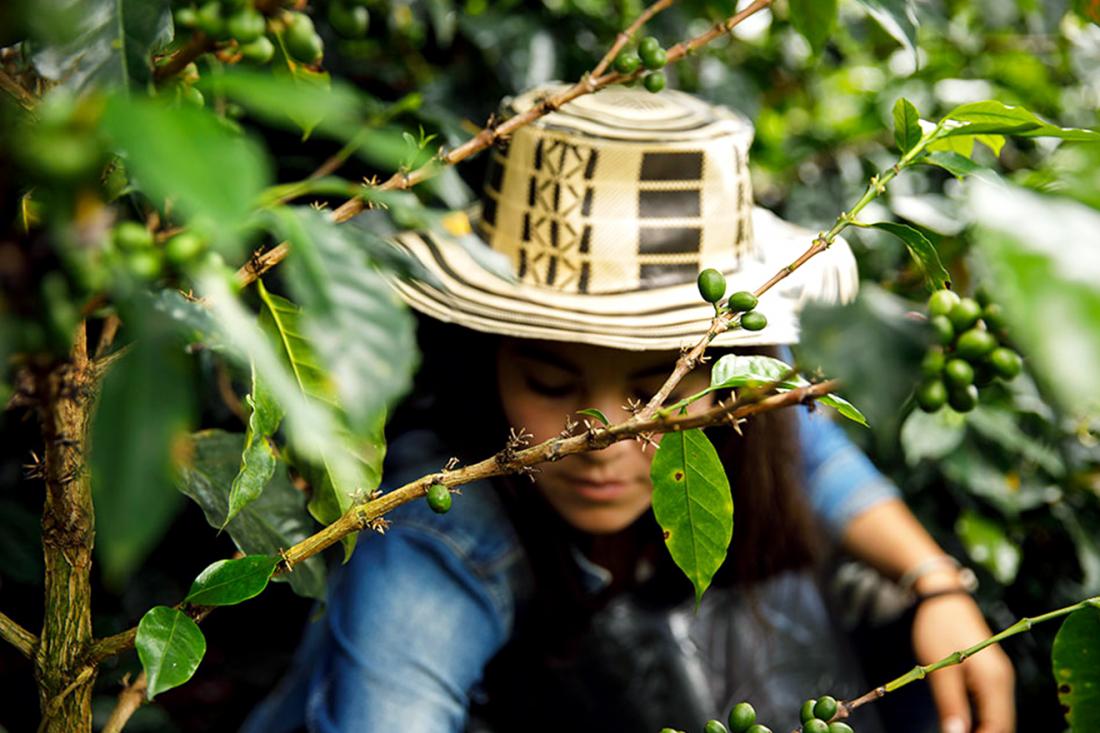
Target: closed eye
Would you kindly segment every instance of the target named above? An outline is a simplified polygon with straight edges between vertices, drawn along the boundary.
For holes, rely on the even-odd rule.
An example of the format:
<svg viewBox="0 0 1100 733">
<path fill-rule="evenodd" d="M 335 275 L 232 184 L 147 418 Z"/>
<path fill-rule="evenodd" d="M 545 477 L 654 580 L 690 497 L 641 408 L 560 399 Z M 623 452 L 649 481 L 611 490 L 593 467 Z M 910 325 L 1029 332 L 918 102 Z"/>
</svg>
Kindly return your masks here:
<svg viewBox="0 0 1100 733">
<path fill-rule="evenodd" d="M 559 398 L 568 396 L 572 394 L 576 388 L 575 384 L 571 382 L 567 382 L 562 384 L 554 384 L 542 382 L 530 376 L 525 376 L 524 380 L 526 388 L 530 391 L 541 396 L 552 398 Z"/>
</svg>

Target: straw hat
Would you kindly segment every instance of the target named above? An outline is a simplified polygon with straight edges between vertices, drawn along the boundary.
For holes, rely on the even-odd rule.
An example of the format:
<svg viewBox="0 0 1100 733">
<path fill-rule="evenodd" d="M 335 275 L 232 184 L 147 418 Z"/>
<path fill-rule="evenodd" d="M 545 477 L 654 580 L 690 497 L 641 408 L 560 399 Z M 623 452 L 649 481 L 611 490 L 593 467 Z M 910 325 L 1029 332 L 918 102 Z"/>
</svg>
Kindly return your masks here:
<svg viewBox="0 0 1100 733">
<path fill-rule="evenodd" d="M 404 232 L 395 241 L 426 267 L 435 279 L 393 281 L 398 292 L 412 307 L 432 317 L 477 330 L 512 336 L 586 343 L 633 350 L 676 349 L 698 340 L 714 313 L 697 292 L 698 272 L 713 267 L 725 273 L 729 292 L 755 289 L 808 248 L 815 234 L 754 205 L 748 168 L 748 152 L 753 133 L 751 122 L 729 110 L 673 90 L 657 94 L 617 85 L 579 98 L 515 132 L 504 146 L 492 149 L 481 204 L 471 214 L 472 232 L 457 236 L 428 232 Z M 858 284 L 856 265 L 847 244 L 840 239 L 762 297 L 758 308 L 769 320 L 763 332 L 733 330 L 717 336 L 716 345 L 781 344 L 798 340 L 798 312 L 807 301 L 844 302 L 854 297 Z M 552 83 L 505 101 L 504 115 L 521 114 L 563 87 Z M 506 267 L 493 267 L 494 257 Z"/>
</svg>

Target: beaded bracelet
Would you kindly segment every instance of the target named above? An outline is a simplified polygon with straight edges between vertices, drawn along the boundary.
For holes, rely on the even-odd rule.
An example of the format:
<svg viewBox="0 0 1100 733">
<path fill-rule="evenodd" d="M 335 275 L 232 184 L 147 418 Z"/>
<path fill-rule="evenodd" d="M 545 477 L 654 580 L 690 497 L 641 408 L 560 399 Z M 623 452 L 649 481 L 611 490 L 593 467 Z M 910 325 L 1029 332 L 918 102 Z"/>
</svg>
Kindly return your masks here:
<svg viewBox="0 0 1100 733">
<path fill-rule="evenodd" d="M 914 593 L 914 586 L 920 578 L 935 570 L 939 565 L 946 564 L 957 570 L 961 587 L 955 590 L 962 592 L 971 593 L 978 588 L 978 579 L 974 572 L 969 568 L 962 566 L 957 559 L 949 555 L 944 554 L 927 558 L 905 573 L 898 582 L 899 589 L 903 592 L 922 600 L 932 596 L 936 592 L 920 595 Z"/>
</svg>

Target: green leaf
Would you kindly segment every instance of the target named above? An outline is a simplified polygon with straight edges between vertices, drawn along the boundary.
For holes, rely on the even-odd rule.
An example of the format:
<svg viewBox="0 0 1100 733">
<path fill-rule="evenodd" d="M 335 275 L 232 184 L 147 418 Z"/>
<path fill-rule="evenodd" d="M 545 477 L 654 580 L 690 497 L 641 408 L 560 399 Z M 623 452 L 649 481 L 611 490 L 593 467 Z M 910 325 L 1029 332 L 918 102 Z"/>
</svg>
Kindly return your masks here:
<svg viewBox="0 0 1100 733">
<path fill-rule="evenodd" d="M 173 458 L 191 427 L 194 412 L 190 367 L 181 345 L 173 338 L 171 327 L 154 311 L 143 308 L 144 301 L 123 305 L 123 316 L 128 327 L 134 328 L 135 341 L 111 368 L 104 380 L 91 425 L 91 453 L 92 487 L 96 518 L 96 549 L 106 583 L 118 589 L 138 567 L 159 540 L 181 507 L 180 497 L 172 488 Z"/>
<path fill-rule="evenodd" d="M 1056 137 L 1066 140 L 1100 142 L 1100 133 L 1092 130 L 1060 127 L 1047 122 L 1023 107 L 1007 105 L 997 101 L 988 100 L 960 105 L 945 115 L 940 124 L 945 126 L 939 136 L 968 136 L 993 134 L 1029 137 Z"/>
<path fill-rule="evenodd" d="M 270 180 L 270 166 L 262 148 L 249 138 L 231 132 L 211 112 L 190 107 L 171 108 L 158 102 L 115 95 L 107 103 L 102 126 L 123 158 L 136 186 L 160 207 L 170 200 L 174 211 L 180 211 L 192 222 L 224 241 L 231 241 L 252 210 L 257 199 Z M 238 248 L 229 248 L 231 255 Z"/>
<path fill-rule="evenodd" d="M 815 53 L 819 53 L 824 47 L 836 25 L 838 12 L 837 0 L 790 0 L 790 20 L 795 29 L 807 39 Z"/>
<path fill-rule="evenodd" d="M 664 531 L 665 541 L 673 560 L 694 585 L 697 604 L 724 560 L 732 537 L 733 525 L 733 502 L 728 477 L 714 448 L 701 429 L 665 433 L 651 463 L 651 477 L 654 489 L 653 508 L 656 519 Z"/>
<path fill-rule="evenodd" d="M 979 227 L 974 235 L 981 257 L 989 269 L 1010 330 L 1027 359 L 1028 369 L 1071 416 L 1100 415 L 1100 353 L 1100 293 L 1095 284 L 1100 281 L 1100 260 L 1096 255 L 1096 239 L 1084 233 L 1100 232 L 1100 214 L 1070 199 L 1059 199 L 988 181 L 981 177 L 968 180 L 968 207 Z"/>
<path fill-rule="evenodd" d="M 1015 580 L 1019 567 L 1021 556 L 1020 548 L 1007 537 L 1004 527 L 998 522 L 968 510 L 962 513 L 955 524 L 955 532 L 963 543 L 970 557 L 977 563 L 988 570 L 1001 585 L 1009 585 Z"/>
<path fill-rule="evenodd" d="M 610 422 L 603 412 L 596 408 L 585 408 L 576 411 L 578 414 L 593 418 L 599 421 L 604 425 L 609 425 Z"/>
<path fill-rule="evenodd" d="M 918 22 L 912 0 L 858 0 L 870 16 L 875 19 L 878 24 L 916 58 Z"/>
<path fill-rule="evenodd" d="M 302 464 L 297 466 L 310 483 L 313 491 L 309 504 L 310 513 L 322 523 L 329 524 L 347 511 L 352 505 L 379 485 L 381 480 L 381 467 L 385 449 L 384 434 L 385 410 L 378 410 L 374 416 L 375 422 L 356 433 L 350 432 L 343 424 L 344 416 L 335 398 L 336 386 L 318 359 L 306 334 L 302 309 L 290 301 L 266 290 L 262 283 L 257 283 L 262 305 L 260 325 L 273 339 L 280 351 L 280 358 L 288 365 L 302 397 L 319 407 L 326 408 L 334 421 L 332 439 L 308 452 L 295 451 Z M 354 534 L 344 538 L 345 558 L 349 557 L 354 545 Z M 292 447 L 299 443 L 298 437 L 293 430 L 290 435 Z"/>
<path fill-rule="evenodd" d="M 251 71 L 230 67 L 225 73 L 205 75 L 199 82 L 200 89 L 215 96 L 222 96 L 239 104 L 256 118 L 275 126 L 301 129 L 308 135 L 313 129 L 327 137 L 346 140 L 352 138 L 366 123 L 365 111 L 380 105 L 348 84 L 329 79 L 327 74 L 322 77 L 294 75 L 287 73 L 274 74 L 268 71 Z M 303 118 L 307 110 L 309 117 Z"/>
<path fill-rule="evenodd" d="M 933 152 L 940 152 L 949 153 L 964 159 L 970 159 L 973 154 L 975 139 L 974 135 L 965 135 L 961 136 L 940 136 L 931 138 L 930 142 L 926 145 L 926 149 Z"/>
<path fill-rule="evenodd" d="M 940 151 L 930 153 L 922 158 L 920 162 L 943 168 L 960 179 L 975 172 L 982 170 L 982 166 L 974 163 L 969 158 L 952 151 Z"/>
<path fill-rule="evenodd" d="M 702 392 L 688 399 L 691 401 L 713 391 L 746 387 L 757 389 L 775 383 L 777 393 L 785 392 L 795 388 L 809 386 L 810 382 L 794 372 L 793 367 L 778 359 L 766 356 L 729 354 L 722 357 L 715 363 L 711 373 L 711 386 Z M 835 409 L 843 416 L 867 427 L 866 419 L 856 407 L 846 400 L 833 394 L 827 394 L 816 399 L 820 403 Z"/>
<path fill-rule="evenodd" d="M 1074 612 L 1064 621 L 1055 638 L 1052 650 L 1052 664 L 1054 677 L 1058 687 L 1059 700 L 1072 733 L 1089 733 L 1100 730 L 1100 647 L 1096 643 L 1100 636 L 1100 608 L 1086 607 Z"/>
<path fill-rule="evenodd" d="M 33 55 L 33 62 L 39 74 L 78 94 L 94 89 L 148 85 L 153 79 L 152 54 L 172 40 L 173 30 L 170 3 L 166 0 L 82 0 L 78 3 L 47 0 L 34 9 L 42 15 L 53 14 L 58 28 Z"/>
<path fill-rule="evenodd" d="M 156 606 L 145 613 L 139 623 L 135 641 L 136 648 L 147 678 L 147 698 L 151 699 L 161 692 L 181 685 L 191 678 L 199 665 L 206 651 L 206 640 L 198 626 L 190 617 L 176 609 L 164 606 Z"/>
<path fill-rule="evenodd" d="M 275 452 L 269 440 L 278 428 L 282 418 L 282 410 L 262 380 L 258 379 L 254 364 L 252 370 L 252 393 L 245 399 L 251 410 L 245 437 L 245 446 L 242 453 L 240 471 L 233 481 L 230 493 L 228 522 L 245 506 L 259 496 L 274 473 L 277 462 Z"/>
<path fill-rule="evenodd" d="M 952 410 L 942 409 L 932 414 L 915 408 L 905 420 L 901 428 L 900 439 L 906 462 L 910 466 L 914 466 L 925 458 L 935 461 L 943 458 L 951 453 L 961 445 L 966 433 L 966 423 L 965 416 Z"/>
<path fill-rule="evenodd" d="M 918 230 L 907 225 L 894 222 L 877 222 L 869 226 L 885 231 L 902 240 L 924 276 L 927 285 L 930 291 L 943 289 L 949 285 L 950 277 L 941 262 L 936 248 L 926 236 Z"/>
<path fill-rule="evenodd" d="M 281 234 L 292 243 L 292 254 L 285 265 L 289 284 L 304 309 L 302 328 L 333 380 L 339 402 L 347 415 L 351 432 L 361 437 L 374 435 L 381 417 L 409 388 L 417 360 L 413 317 L 373 265 L 366 252 L 324 213 L 308 208 L 278 210 Z"/>
<path fill-rule="evenodd" d="M 179 490 L 196 502 L 202 509 L 209 524 L 215 528 L 224 527 L 238 549 L 247 555 L 263 555 L 278 556 L 280 552 L 311 535 L 318 527 L 307 511 L 305 495 L 291 484 L 285 464 L 279 464 L 273 477 L 260 497 L 242 509 L 233 520 L 226 523 L 230 485 L 237 472 L 244 443 L 244 435 L 213 430 L 194 434 L 191 439 L 190 462 L 181 469 L 177 483 Z M 292 572 L 276 577 L 275 582 L 289 582 L 296 594 L 323 600 L 325 591 L 325 565 L 321 556 L 314 556 L 294 567 Z"/>
<path fill-rule="evenodd" d="M 216 561 L 203 570 L 195 580 L 184 600 L 194 605 L 213 606 L 233 605 L 257 596 L 265 589 L 279 561 L 279 557 L 267 555 L 249 555 L 241 558 Z"/>
<path fill-rule="evenodd" d="M 1048 503 L 1058 492 L 1051 493 L 1048 487 L 1031 482 L 1024 483 L 1018 474 L 1009 475 L 1003 470 L 989 461 L 982 452 L 971 446 L 967 446 L 948 455 L 940 461 L 940 467 L 946 477 L 953 483 L 965 488 L 967 492 L 984 500 L 993 506 L 1004 516 L 1013 518 L 1024 512 Z"/>
<path fill-rule="evenodd" d="M 923 134 L 921 129 L 919 113 L 916 108 L 908 99 L 899 98 L 895 104 L 893 111 L 895 141 L 903 154 L 909 152 L 920 140 Z"/>
<path fill-rule="evenodd" d="M 1038 465 L 1052 477 L 1057 479 L 1063 477 L 1066 471 L 1064 462 L 1056 449 L 1039 439 L 1025 433 L 1019 426 L 1016 413 L 1011 410 L 981 405 L 965 416 L 966 423 L 977 433 L 1000 446 L 1006 453 Z"/>
</svg>

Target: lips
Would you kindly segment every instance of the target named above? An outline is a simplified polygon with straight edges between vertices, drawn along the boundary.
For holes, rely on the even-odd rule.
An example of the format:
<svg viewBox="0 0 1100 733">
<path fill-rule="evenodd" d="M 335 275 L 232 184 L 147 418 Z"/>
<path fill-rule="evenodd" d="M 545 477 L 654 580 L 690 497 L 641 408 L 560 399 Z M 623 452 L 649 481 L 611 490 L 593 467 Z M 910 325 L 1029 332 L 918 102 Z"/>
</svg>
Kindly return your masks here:
<svg viewBox="0 0 1100 733">
<path fill-rule="evenodd" d="M 619 480 L 596 479 L 584 477 L 566 477 L 566 481 L 570 489 L 586 499 L 597 501 L 610 501 L 618 498 L 629 491 L 630 485 L 627 481 Z"/>
</svg>

